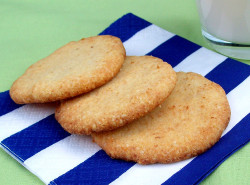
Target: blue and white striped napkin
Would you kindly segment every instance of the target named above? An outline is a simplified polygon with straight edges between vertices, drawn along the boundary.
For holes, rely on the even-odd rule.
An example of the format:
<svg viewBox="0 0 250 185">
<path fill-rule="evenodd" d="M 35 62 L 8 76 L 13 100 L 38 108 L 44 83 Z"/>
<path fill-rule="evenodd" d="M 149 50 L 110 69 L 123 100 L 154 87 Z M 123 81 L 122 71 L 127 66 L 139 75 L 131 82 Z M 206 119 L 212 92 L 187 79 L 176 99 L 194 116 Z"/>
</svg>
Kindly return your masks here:
<svg viewBox="0 0 250 185">
<path fill-rule="evenodd" d="M 109 34 L 119 37 L 123 42 L 126 49 L 127 55 L 152 55 L 161 58 L 171 64 L 175 71 L 196 72 L 221 85 L 226 92 L 231 108 L 232 113 L 231 120 L 220 141 L 207 152 L 197 157 L 184 161 L 171 164 L 158 164 L 143 166 L 135 163 L 112 159 L 106 155 L 104 151 L 98 146 L 92 142 L 90 136 L 82 136 L 70 135 L 61 128 L 54 118 L 54 105 L 50 104 L 36 105 L 38 104 L 26 105 L 17 105 L 10 99 L 8 91 L 0 94 L 0 146 L 29 170 L 36 175 L 46 184 L 56 184 L 60 185 L 65 184 L 120 184 L 141 184 L 145 185 L 160 184 L 197 184 L 209 174 L 229 156 L 249 141 L 250 137 L 250 116 L 249 112 L 250 108 L 250 66 L 241 63 L 221 55 L 195 44 L 131 14 L 127 14 L 115 22 L 100 34 Z"/>
</svg>

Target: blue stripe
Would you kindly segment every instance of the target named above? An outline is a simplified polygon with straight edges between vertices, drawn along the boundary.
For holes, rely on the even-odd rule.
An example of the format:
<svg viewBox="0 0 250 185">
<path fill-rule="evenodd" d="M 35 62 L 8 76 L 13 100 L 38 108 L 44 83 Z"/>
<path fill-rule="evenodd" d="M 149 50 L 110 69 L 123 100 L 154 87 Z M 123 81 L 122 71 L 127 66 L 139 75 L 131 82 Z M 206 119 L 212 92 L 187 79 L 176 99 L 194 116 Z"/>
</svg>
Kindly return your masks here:
<svg viewBox="0 0 250 185">
<path fill-rule="evenodd" d="M 249 140 L 245 143 L 243 143 L 239 144 L 239 147 L 232 151 L 230 152 L 232 153 L 228 152 L 228 155 L 223 159 L 216 164 L 212 167 L 211 168 L 206 174 L 203 175 L 205 176 L 200 177 L 200 180 L 196 180 L 198 181 L 194 184 L 198 184 L 202 181 L 208 176 L 218 167 L 229 157 L 237 151 L 247 144 L 248 144 Z"/>
<path fill-rule="evenodd" d="M 13 110 L 18 108 L 22 106 L 23 105 L 17 104 L 10 98 L 9 91 L 4 91 L 6 92 L 1 92 L 0 95 L 0 116 L 1 116 L 9 112 L 13 111 Z"/>
<path fill-rule="evenodd" d="M 228 93 L 233 89 L 239 84 L 247 78 L 250 74 L 250 66 L 247 65 L 240 62 L 238 62 L 232 59 L 228 58 L 223 62 L 206 75 L 206 78 L 217 83 L 222 86 L 226 93 Z"/>
<path fill-rule="evenodd" d="M 63 130 L 62 128 L 55 119 L 53 114 L 31 126 L 5 139 L 2 142 L 3 146 L 8 148 L 11 149 L 11 153 L 13 153 L 17 156 L 18 156 L 21 161 L 24 161 L 35 154 L 53 144 L 57 142 L 70 135 L 70 134 Z"/>
<path fill-rule="evenodd" d="M 245 144 L 249 142 L 250 138 L 250 113 L 245 118 L 241 120 L 238 124 L 215 144 L 211 149 L 199 156 L 194 159 L 187 165 L 181 170 L 175 174 L 162 185 L 177 185 L 182 184 L 182 185 L 186 184 L 188 185 L 192 184 L 196 184 L 200 182 L 212 172 L 215 168 L 236 151 Z"/>
<path fill-rule="evenodd" d="M 103 150 L 100 150 L 94 155 L 73 169 L 69 171 L 65 174 L 52 181 L 50 184 L 55 184 L 65 185 L 74 184 L 95 185 L 105 185 L 110 183 L 116 179 L 123 173 L 125 172 L 135 164 L 134 162 L 128 162 L 120 160 L 113 159 L 108 156 Z"/>
<path fill-rule="evenodd" d="M 141 30 L 150 25 L 152 24 L 130 13 L 125 15 L 113 23 L 106 29 L 102 32 L 101 31 L 100 35 L 112 35 L 118 37 L 124 42 L 134 35 L 137 32 Z"/>
<path fill-rule="evenodd" d="M 175 36 L 165 42 L 149 53 L 147 54 L 153 56 L 158 57 L 170 64 L 173 68 L 174 67 L 177 65 L 188 56 L 197 50 L 201 48 L 202 47 L 189 41 L 183 38 L 178 36 Z"/>
</svg>

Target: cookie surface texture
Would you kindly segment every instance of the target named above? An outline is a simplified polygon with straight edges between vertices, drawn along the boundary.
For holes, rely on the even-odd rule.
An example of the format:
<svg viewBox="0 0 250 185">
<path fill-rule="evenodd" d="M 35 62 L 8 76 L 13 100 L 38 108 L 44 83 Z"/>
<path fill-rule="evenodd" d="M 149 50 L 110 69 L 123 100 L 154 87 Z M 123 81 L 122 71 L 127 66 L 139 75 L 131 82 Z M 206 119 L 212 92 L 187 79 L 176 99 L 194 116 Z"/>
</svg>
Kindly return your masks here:
<svg viewBox="0 0 250 185">
<path fill-rule="evenodd" d="M 47 57 L 35 63 L 29 67 L 21 77 L 14 82 L 10 90 L 10 95 L 15 102 L 20 104 L 29 103 L 38 103 L 51 102 L 76 96 L 80 94 L 88 92 L 110 81 L 119 71 L 125 59 L 125 50 L 121 41 L 119 38 L 107 35 L 102 36 L 95 36 L 76 41 L 71 42 L 60 48 Z"/>
<path fill-rule="evenodd" d="M 164 163 L 171 163 L 190 158 L 199 154 L 207 150 L 219 140 L 223 131 L 227 127 L 230 117 L 230 108 L 224 91 L 219 85 L 208 80 L 200 75 L 193 73 L 188 73 L 178 72 L 176 85 L 170 96 L 159 106 L 147 115 L 125 126 L 112 131 L 92 134 L 93 140 L 105 150 L 107 154 L 114 158 L 122 159 L 130 161 L 135 161 L 141 164 Z"/>
<path fill-rule="evenodd" d="M 78 134 L 89 134 L 93 132 L 97 132 L 114 129 L 141 117 L 152 110 L 164 101 L 173 89 L 176 82 L 176 74 L 170 65 L 158 58 L 150 56 L 142 56 L 140 57 L 132 56 L 126 58 L 122 68 L 115 78 L 114 78 L 108 83 L 99 88 L 94 90 L 89 93 L 61 102 L 61 105 L 56 110 L 55 117 L 65 130 L 71 133 Z"/>
</svg>

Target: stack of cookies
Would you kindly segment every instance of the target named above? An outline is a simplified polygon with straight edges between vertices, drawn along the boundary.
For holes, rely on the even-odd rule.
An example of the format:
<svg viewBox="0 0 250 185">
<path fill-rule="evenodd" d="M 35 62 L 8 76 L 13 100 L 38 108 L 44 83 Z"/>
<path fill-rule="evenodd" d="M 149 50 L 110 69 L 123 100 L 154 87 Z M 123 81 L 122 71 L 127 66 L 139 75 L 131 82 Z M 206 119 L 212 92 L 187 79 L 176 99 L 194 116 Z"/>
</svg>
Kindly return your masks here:
<svg viewBox="0 0 250 185">
<path fill-rule="evenodd" d="M 94 141 L 110 156 L 114 158 L 137 162 L 141 164 L 164 163 L 169 163 L 187 159 L 202 153 L 214 145 L 219 139 L 223 131 L 227 126 L 230 118 L 230 108 L 224 91 L 222 87 L 198 74 L 194 73 L 175 72 L 169 64 L 154 56 L 126 56 L 124 47 L 120 39 L 113 36 L 106 35 L 92 37 L 69 43 L 57 50 L 47 57 L 37 62 L 28 68 L 23 75 L 14 82 L 10 90 L 10 96 L 17 104 L 56 102 L 60 102 L 56 109 L 55 118 L 68 133 L 91 135 Z"/>
</svg>

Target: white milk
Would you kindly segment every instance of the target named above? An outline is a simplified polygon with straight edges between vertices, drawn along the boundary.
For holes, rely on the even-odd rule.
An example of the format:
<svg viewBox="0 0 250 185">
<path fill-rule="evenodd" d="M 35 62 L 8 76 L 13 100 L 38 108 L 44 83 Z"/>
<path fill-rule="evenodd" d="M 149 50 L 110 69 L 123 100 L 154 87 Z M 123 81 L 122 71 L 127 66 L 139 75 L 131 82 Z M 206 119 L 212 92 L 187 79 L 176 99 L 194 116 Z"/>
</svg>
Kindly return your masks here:
<svg viewBox="0 0 250 185">
<path fill-rule="evenodd" d="M 250 0 L 197 0 L 198 10 L 199 8 L 200 17 L 203 28 L 204 31 L 219 39 L 226 41 L 234 43 L 246 44 L 250 45 Z"/>
</svg>

